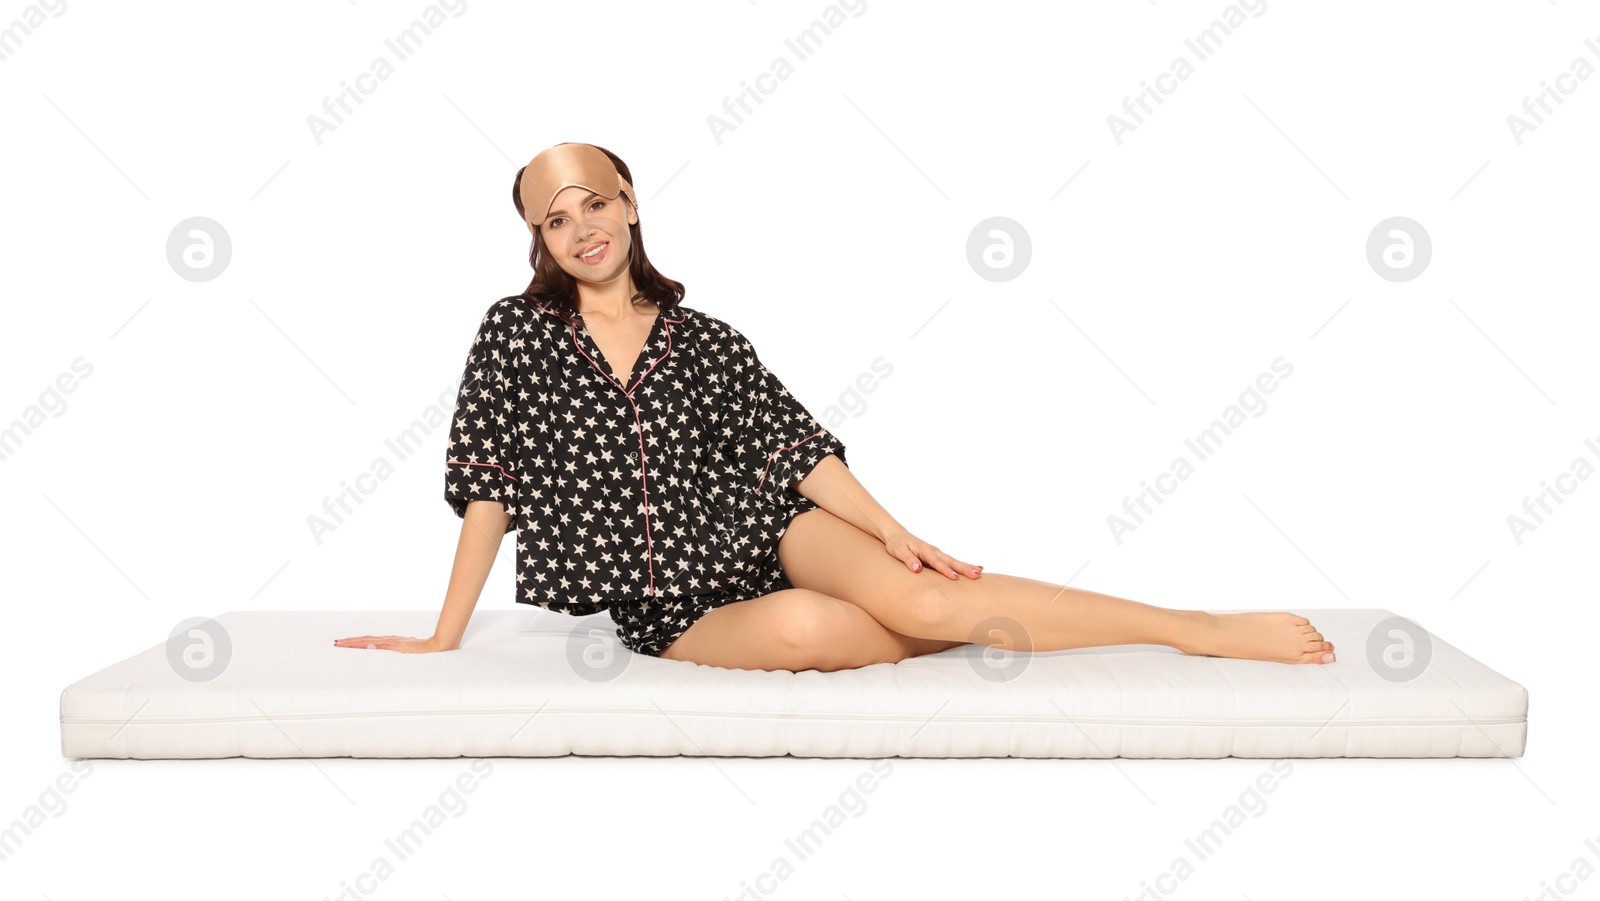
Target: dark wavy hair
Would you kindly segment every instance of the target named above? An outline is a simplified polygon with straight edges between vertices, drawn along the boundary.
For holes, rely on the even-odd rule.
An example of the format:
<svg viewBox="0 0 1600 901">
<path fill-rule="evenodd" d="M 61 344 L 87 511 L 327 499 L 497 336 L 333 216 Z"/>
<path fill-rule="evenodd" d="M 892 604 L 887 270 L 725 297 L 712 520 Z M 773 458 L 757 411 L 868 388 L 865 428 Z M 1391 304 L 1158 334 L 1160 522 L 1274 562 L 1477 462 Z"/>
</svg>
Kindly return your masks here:
<svg viewBox="0 0 1600 901">
<path fill-rule="evenodd" d="M 577 308 L 577 279 L 566 272 L 552 256 L 542 237 L 542 225 L 534 229 L 529 261 L 535 276 L 521 295 L 550 309 L 571 325 L 582 325 L 582 317 Z M 629 301 L 644 299 L 654 303 L 662 314 L 673 313 L 685 294 L 684 284 L 660 274 L 649 260 L 642 236 L 642 215 L 639 221 L 628 226 L 631 238 L 630 273 L 637 292 Z M 512 188 L 512 198 L 521 222 L 526 226 L 527 219 L 519 188 L 525 167 L 518 169 Z M 602 147 L 597 147 L 614 163 L 618 171 L 631 185 L 635 183 L 627 164 L 615 154 Z M 636 197 L 630 199 L 637 208 Z"/>
</svg>

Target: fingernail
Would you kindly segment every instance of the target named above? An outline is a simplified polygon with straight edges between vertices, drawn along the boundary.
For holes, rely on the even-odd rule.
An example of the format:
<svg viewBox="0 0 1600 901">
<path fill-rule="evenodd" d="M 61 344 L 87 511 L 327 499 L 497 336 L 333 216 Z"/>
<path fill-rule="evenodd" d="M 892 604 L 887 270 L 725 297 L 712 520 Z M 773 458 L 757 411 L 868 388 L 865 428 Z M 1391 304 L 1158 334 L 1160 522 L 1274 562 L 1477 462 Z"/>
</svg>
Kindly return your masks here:
<svg viewBox="0 0 1600 901">
<path fill-rule="evenodd" d="M 920 572 L 921 566 L 919 562 L 913 566 L 913 572 Z"/>
<path fill-rule="evenodd" d="M 1335 655 L 1332 653 L 1326 653 L 1322 658 L 1324 663 L 1330 663 L 1335 661 Z"/>
</svg>

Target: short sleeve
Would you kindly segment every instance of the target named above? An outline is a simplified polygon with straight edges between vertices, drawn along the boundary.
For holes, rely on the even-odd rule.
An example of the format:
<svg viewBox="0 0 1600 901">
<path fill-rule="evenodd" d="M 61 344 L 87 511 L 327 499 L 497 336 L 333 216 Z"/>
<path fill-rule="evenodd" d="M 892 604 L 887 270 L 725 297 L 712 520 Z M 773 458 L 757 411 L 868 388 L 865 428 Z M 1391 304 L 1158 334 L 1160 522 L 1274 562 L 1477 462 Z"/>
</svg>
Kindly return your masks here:
<svg viewBox="0 0 1600 901">
<path fill-rule="evenodd" d="M 727 445 L 740 469 L 749 475 L 751 489 L 772 500 L 791 499 L 798 494 L 791 485 L 807 476 L 829 453 L 848 465 L 843 442 L 817 420 L 761 360 L 746 336 L 728 327 L 725 367 L 729 382 L 726 402 L 731 406 L 724 421 L 731 423 Z"/>
<path fill-rule="evenodd" d="M 483 317 L 466 362 L 452 418 L 446 452 L 446 499 L 455 515 L 464 519 L 468 504 L 474 500 L 496 501 L 514 515 L 519 481 L 516 437 L 526 428 L 517 415 L 517 356 L 523 343 L 518 331 L 525 320 L 525 313 L 513 304 L 502 300 L 490 308 Z M 515 515 L 507 523 L 506 532 L 515 530 Z"/>
</svg>

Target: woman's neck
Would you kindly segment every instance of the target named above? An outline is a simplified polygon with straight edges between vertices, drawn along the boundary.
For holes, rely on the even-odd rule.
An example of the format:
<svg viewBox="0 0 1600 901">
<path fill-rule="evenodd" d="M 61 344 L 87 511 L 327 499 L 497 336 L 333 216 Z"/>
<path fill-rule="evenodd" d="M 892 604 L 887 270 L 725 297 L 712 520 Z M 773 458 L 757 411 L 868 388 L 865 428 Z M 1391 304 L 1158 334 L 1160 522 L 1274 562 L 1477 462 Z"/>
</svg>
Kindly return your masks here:
<svg viewBox="0 0 1600 901">
<path fill-rule="evenodd" d="M 645 299 L 635 302 L 631 299 L 637 290 L 632 281 L 630 273 L 625 273 L 626 277 L 601 284 L 579 283 L 577 309 L 580 315 L 605 321 L 616 321 L 651 310 L 654 305 Z"/>
</svg>

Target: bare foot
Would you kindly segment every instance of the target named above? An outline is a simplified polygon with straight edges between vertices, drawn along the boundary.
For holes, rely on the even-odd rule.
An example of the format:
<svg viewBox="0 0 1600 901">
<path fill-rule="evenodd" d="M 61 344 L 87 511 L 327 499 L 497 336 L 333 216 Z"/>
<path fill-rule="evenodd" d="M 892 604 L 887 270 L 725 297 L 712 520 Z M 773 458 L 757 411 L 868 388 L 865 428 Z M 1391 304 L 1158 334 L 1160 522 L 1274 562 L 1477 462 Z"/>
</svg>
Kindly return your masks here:
<svg viewBox="0 0 1600 901">
<path fill-rule="evenodd" d="M 1177 648 L 1190 654 L 1291 663 L 1328 663 L 1334 661 L 1333 646 L 1302 616 L 1286 612 L 1253 612 L 1230 614 L 1212 614 L 1201 611 L 1188 611 L 1195 621 L 1195 628 L 1188 644 Z"/>
</svg>

